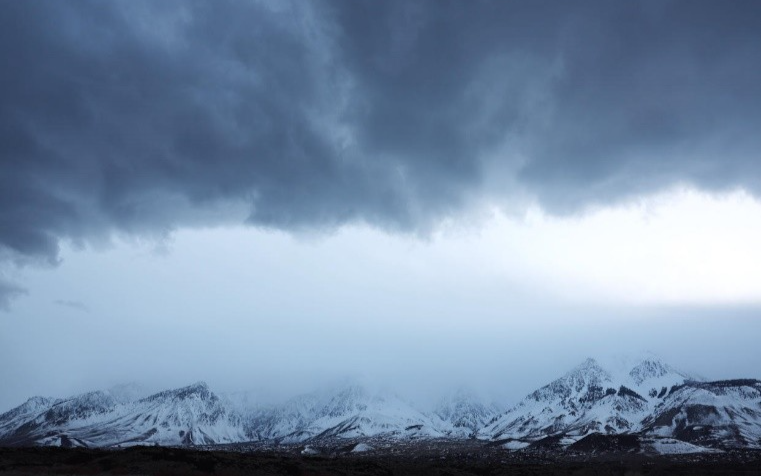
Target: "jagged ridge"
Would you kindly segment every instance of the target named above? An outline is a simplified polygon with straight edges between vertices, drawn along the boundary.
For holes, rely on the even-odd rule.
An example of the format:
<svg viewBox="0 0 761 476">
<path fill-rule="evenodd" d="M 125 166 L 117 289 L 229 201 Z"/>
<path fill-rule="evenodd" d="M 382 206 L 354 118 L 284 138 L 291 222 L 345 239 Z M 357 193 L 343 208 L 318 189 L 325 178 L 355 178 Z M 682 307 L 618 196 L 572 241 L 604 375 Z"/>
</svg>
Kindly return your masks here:
<svg viewBox="0 0 761 476">
<path fill-rule="evenodd" d="M 251 441 L 269 441 L 275 443 L 299 443 L 322 440 L 367 438 L 380 436 L 401 439 L 436 438 L 477 438 L 493 441 L 507 441 L 512 449 L 550 440 L 560 445 L 568 445 L 594 434 L 633 435 L 644 438 L 681 440 L 692 451 L 703 447 L 724 448 L 742 447 L 761 448 L 761 382 L 752 379 L 713 382 L 697 381 L 654 358 L 645 358 L 624 371 L 609 371 L 593 359 L 588 359 L 560 378 L 533 392 L 511 409 L 503 411 L 462 390 L 440 400 L 435 408 L 424 411 L 392 393 L 371 392 L 363 386 L 350 385 L 329 393 L 304 395 L 279 405 L 240 409 L 220 398 L 203 382 L 178 389 L 164 391 L 139 399 L 116 398 L 112 392 L 95 391 L 65 399 L 34 397 L 18 407 L 0 415 L 0 445 L 48 445 L 113 447 L 140 444 L 182 445 L 203 445 Z"/>
</svg>

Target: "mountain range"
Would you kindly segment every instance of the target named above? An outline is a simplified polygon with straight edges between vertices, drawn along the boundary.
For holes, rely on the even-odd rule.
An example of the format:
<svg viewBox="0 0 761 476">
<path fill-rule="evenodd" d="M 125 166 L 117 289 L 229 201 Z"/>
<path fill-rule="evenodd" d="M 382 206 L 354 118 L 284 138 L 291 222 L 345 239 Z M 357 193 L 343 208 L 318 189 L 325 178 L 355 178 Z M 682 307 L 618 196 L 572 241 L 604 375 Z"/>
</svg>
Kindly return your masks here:
<svg viewBox="0 0 761 476">
<path fill-rule="evenodd" d="M 463 388 L 439 399 L 438 404 L 423 408 L 391 392 L 371 391 L 363 385 L 346 385 L 331 391 L 302 395 L 276 405 L 238 405 L 224 395 L 217 395 L 203 382 L 142 397 L 128 387 L 92 392 L 61 399 L 34 397 L 0 416 L 0 446 L 44 445 L 51 446 L 120 447 L 139 445 L 211 445 L 248 442 L 303 445 L 329 441 L 355 441 L 381 437 L 388 440 L 473 439 L 515 450 L 545 445 L 573 449 L 600 435 L 630 435 L 655 451 L 663 453 L 717 451 L 739 448 L 761 449 L 761 380 L 746 379 L 709 382 L 675 369 L 653 356 L 615 368 L 588 359 L 561 377 L 534 391 L 510 409 L 488 403 Z"/>
</svg>

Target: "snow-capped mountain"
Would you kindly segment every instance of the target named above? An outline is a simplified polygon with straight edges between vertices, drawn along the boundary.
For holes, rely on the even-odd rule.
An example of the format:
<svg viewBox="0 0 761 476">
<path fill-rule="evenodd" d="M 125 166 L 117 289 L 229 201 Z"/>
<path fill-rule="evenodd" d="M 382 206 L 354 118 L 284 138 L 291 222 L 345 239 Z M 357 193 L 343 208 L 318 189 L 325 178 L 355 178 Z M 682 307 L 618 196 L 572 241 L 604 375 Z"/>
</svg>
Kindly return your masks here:
<svg viewBox="0 0 761 476">
<path fill-rule="evenodd" d="M 219 398 L 204 382 L 139 398 L 135 389 L 123 388 L 91 392 L 64 399 L 34 397 L 0 416 L 0 445 L 49 445 L 115 447 L 143 444 L 178 445 L 205 445 L 255 441 L 276 444 L 301 444 L 382 437 L 386 439 L 406 440 L 440 438 L 459 439 L 477 438 L 500 443 L 513 450 L 549 439 L 562 446 L 582 447 L 601 435 L 628 435 L 654 451 L 703 451 L 707 447 L 722 449 L 740 447 L 761 448 L 761 382 L 754 380 L 703 382 L 672 368 L 652 355 L 634 362 L 605 366 L 590 358 L 557 380 L 533 392 L 506 412 L 462 389 L 439 399 L 436 407 L 422 408 L 388 391 L 372 390 L 356 383 L 325 391 L 302 395 L 277 405 L 263 405 L 246 400 L 244 405 L 233 398 Z"/>
<path fill-rule="evenodd" d="M 306 394 L 295 397 L 280 405 L 273 405 L 253 409 L 249 415 L 247 425 L 256 440 L 271 440 L 285 443 L 302 441 L 314 436 L 307 431 L 307 427 L 316 419 L 321 407 L 321 398 L 315 394 Z"/>
<path fill-rule="evenodd" d="M 54 403 L 56 399 L 36 396 L 29 399 L 21 405 L 5 413 L 0 415 L 0 440 L 5 435 L 9 434 L 15 430 L 28 422 L 40 413 L 50 408 Z"/>
<path fill-rule="evenodd" d="M 690 382 L 671 388 L 667 397 L 643 422 L 644 434 L 649 436 L 670 437 L 698 445 L 723 448 L 741 447 L 761 448 L 761 381 L 746 379 L 711 382 Z"/>
<path fill-rule="evenodd" d="M 497 405 L 486 403 L 471 391 L 461 387 L 450 395 L 440 399 L 433 413 L 441 420 L 448 436 L 467 438 L 475 437 L 478 431 L 499 414 L 500 410 Z"/>
<path fill-rule="evenodd" d="M 303 395 L 281 405 L 259 410 L 250 421 L 252 432 L 262 439 L 273 439 L 287 443 L 301 442 L 310 439 L 370 437 L 381 434 L 393 437 L 413 438 L 418 437 L 440 437 L 445 435 L 441 428 L 442 422 L 417 409 L 409 403 L 390 392 L 371 392 L 361 385 L 350 385 L 322 395 L 315 394 Z"/>
<path fill-rule="evenodd" d="M 610 371 L 603 368 L 595 359 L 588 359 L 562 377 L 528 395 L 522 402 L 494 420 L 478 433 L 482 438 L 534 440 L 548 436 L 563 435 L 577 438 L 592 433 L 629 433 L 639 431 L 642 427 L 641 423 L 666 396 L 671 386 L 684 384 L 688 377 L 684 374 L 673 369 L 656 358 L 647 358 L 625 371 Z"/>
<path fill-rule="evenodd" d="M 20 407 L 0 416 L 0 426 L 4 431 L 0 436 L 0 441 L 5 444 L 32 444 L 74 446 L 118 446 L 136 444 L 156 444 L 169 445 L 192 444 L 209 444 L 249 440 L 244 430 L 242 418 L 226 409 L 203 382 L 179 389 L 164 391 L 136 401 L 120 403 L 109 393 L 100 391 L 87 393 L 68 399 L 52 401 L 48 399 L 32 399 Z M 17 414 L 22 407 L 27 417 L 22 423 Z"/>
<path fill-rule="evenodd" d="M 381 434 L 392 436 L 412 438 L 417 437 L 439 437 L 444 436 L 435 420 L 417 409 L 407 402 L 392 393 L 372 393 L 360 386 L 351 386 L 334 395 L 322 409 L 318 418 L 309 427 L 311 432 L 316 432 L 319 438 L 373 436 Z"/>
</svg>

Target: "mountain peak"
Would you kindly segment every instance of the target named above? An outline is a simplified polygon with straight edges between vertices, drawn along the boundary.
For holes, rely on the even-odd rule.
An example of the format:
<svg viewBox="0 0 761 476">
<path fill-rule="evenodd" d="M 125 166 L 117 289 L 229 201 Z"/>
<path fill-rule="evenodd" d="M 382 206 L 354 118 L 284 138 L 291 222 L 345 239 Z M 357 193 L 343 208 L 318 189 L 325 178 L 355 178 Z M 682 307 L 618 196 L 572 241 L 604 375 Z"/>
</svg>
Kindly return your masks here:
<svg viewBox="0 0 761 476">
<path fill-rule="evenodd" d="M 561 380 L 580 380 L 589 382 L 597 382 L 601 380 L 606 380 L 610 378 L 610 373 L 601 366 L 596 359 L 590 357 L 586 359 L 580 364 L 575 367 L 564 376 Z"/>
<path fill-rule="evenodd" d="M 202 399 L 207 399 L 214 395 L 213 394 L 206 383 L 202 381 L 200 381 L 193 384 L 176 390 L 175 392 L 178 398 L 188 398 L 196 396 Z"/>
<path fill-rule="evenodd" d="M 209 391 L 209 387 L 207 383 L 204 381 L 199 381 L 184 388 L 191 389 L 193 389 L 199 391 Z"/>
<path fill-rule="evenodd" d="M 602 368 L 596 359 L 595 359 L 591 357 L 587 357 L 582 363 L 577 366 L 574 370 L 596 369 L 600 369 Z"/>
<path fill-rule="evenodd" d="M 39 408 L 48 406 L 54 402 L 53 398 L 38 396 L 33 396 L 21 405 L 32 410 Z"/>
<path fill-rule="evenodd" d="M 215 401 L 219 399 L 209 388 L 205 382 L 200 381 L 188 386 L 170 390 L 166 390 L 147 397 L 141 400 L 146 400 L 150 401 L 167 399 L 176 400 L 197 399 L 202 400 L 210 400 Z"/>
<path fill-rule="evenodd" d="M 635 366 L 629 371 L 629 375 L 635 383 L 639 385 L 646 380 L 663 376 L 675 371 L 671 367 L 663 363 L 660 359 L 654 358 L 647 358 Z"/>
</svg>

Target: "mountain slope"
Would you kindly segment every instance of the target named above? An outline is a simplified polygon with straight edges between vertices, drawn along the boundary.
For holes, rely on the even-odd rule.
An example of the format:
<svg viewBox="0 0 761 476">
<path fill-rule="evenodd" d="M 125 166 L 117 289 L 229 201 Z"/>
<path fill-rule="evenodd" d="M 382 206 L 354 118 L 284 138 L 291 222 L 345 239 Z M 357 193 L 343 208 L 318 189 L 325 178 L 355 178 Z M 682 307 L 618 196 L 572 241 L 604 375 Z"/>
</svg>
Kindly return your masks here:
<svg viewBox="0 0 761 476">
<path fill-rule="evenodd" d="M 206 445 L 255 441 L 288 444 L 382 437 L 386 439 L 409 440 L 424 438 L 478 439 L 496 441 L 511 449 L 547 444 L 560 447 L 583 448 L 598 446 L 613 447 L 623 442 L 633 442 L 644 451 L 665 452 L 739 448 L 761 448 L 761 381 L 750 379 L 712 382 L 697 381 L 651 356 L 625 365 L 605 367 L 590 358 L 558 379 L 534 391 L 509 410 L 501 413 L 464 389 L 442 398 L 434 408 L 422 409 L 390 392 L 372 391 L 361 385 L 348 385 L 325 392 L 302 395 L 279 405 L 261 406 L 252 401 L 240 406 L 229 398 L 222 400 L 204 382 L 139 398 L 131 388 L 90 392 L 64 399 L 35 397 L 0 416 L 0 445 L 37 445 L 117 447 L 145 444 L 176 445 Z"/>
<path fill-rule="evenodd" d="M 350 385 L 324 395 L 311 394 L 298 397 L 282 405 L 260 410 L 249 420 L 251 431 L 259 439 L 273 439 L 283 443 L 292 443 L 305 441 L 312 438 L 350 438 L 374 436 L 382 434 L 392 437 L 400 437 L 444 436 L 444 432 L 439 428 L 443 425 L 437 418 L 428 416 L 397 396 L 380 392 L 373 393 L 358 385 Z"/>
<path fill-rule="evenodd" d="M 697 445 L 724 448 L 761 448 L 761 381 L 746 379 L 709 382 L 690 382 L 671 388 L 668 396 L 644 422 L 644 433 L 651 436 L 671 437 Z"/>
<path fill-rule="evenodd" d="M 472 392 L 460 387 L 456 392 L 440 400 L 432 414 L 441 419 L 441 426 L 448 436 L 452 437 L 465 438 L 475 437 L 478 431 L 482 428 L 500 412 L 495 404 L 486 404 Z"/>
<path fill-rule="evenodd" d="M 32 444 L 74 446 L 111 446 L 153 443 L 168 445 L 191 444 L 209 444 L 226 442 L 243 441 L 247 439 L 240 416 L 230 412 L 220 404 L 218 397 L 211 392 L 205 384 L 201 383 L 179 389 L 165 391 L 133 402 L 119 403 L 107 392 L 92 392 L 56 402 L 41 411 L 29 413 L 30 417 L 24 423 L 13 428 L 0 435 L 0 440 L 3 444 L 16 445 Z"/>
<path fill-rule="evenodd" d="M 51 398 L 36 396 L 29 399 L 23 404 L 0 415 L 0 438 L 4 435 L 11 433 L 32 419 L 40 413 L 49 409 L 54 404 L 55 400 Z"/>
<path fill-rule="evenodd" d="M 562 435 L 577 439 L 591 433 L 601 433 L 612 434 L 634 432 L 641 430 L 641 423 L 666 394 L 669 387 L 685 383 L 686 376 L 654 358 L 649 358 L 638 363 L 627 371 L 614 373 L 605 369 L 594 359 L 588 359 L 562 377 L 530 394 L 515 407 L 490 422 L 478 435 L 483 438 L 535 440 L 550 436 Z"/>
<path fill-rule="evenodd" d="M 350 386 L 332 397 L 321 411 L 319 418 L 310 425 L 309 430 L 316 433 L 319 438 L 339 437 L 348 438 L 371 436 L 382 434 L 390 436 L 411 438 L 420 437 L 439 437 L 444 436 L 436 421 L 415 408 L 407 402 L 393 394 L 369 393 L 365 388 L 358 386 Z"/>
</svg>

